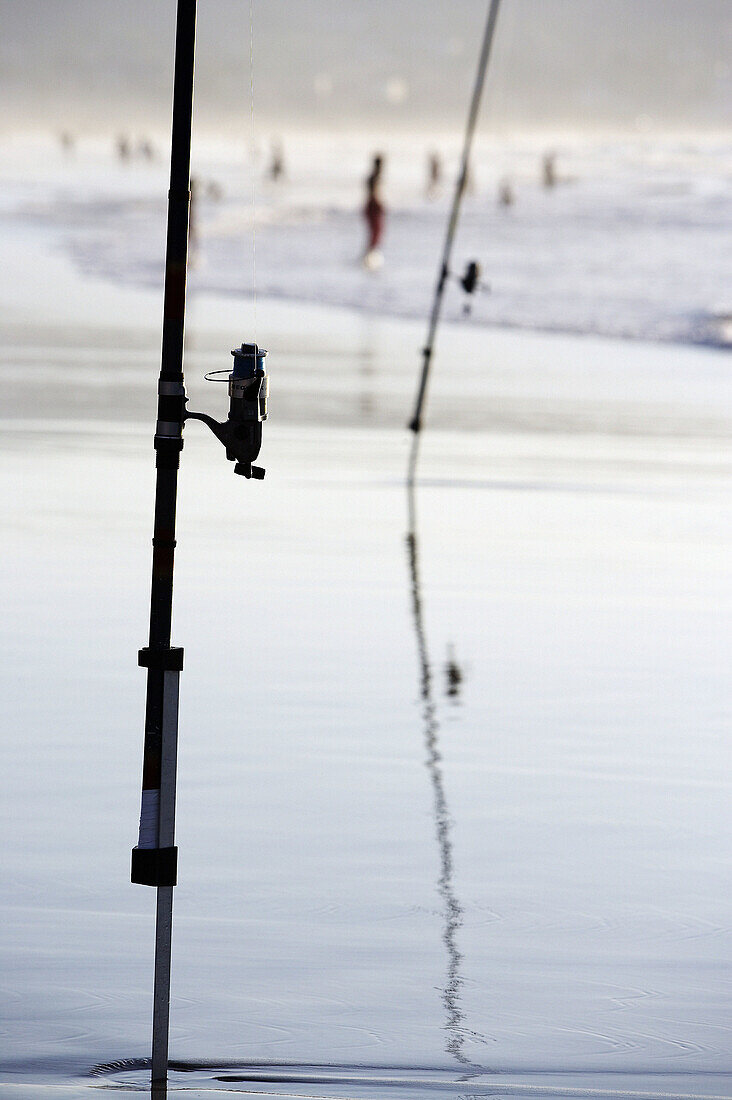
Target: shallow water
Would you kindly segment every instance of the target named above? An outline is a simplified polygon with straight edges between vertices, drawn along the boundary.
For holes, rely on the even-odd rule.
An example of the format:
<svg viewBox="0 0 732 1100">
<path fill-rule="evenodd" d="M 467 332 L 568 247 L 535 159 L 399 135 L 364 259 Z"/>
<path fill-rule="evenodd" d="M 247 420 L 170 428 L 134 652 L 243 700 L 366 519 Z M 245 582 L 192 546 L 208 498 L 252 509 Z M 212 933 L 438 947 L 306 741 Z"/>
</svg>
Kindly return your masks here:
<svg viewBox="0 0 732 1100">
<path fill-rule="evenodd" d="M 721 351 L 444 329 L 416 500 L 406 495 L 407 420 L 422 326 L 262 301 L 256 336 L 270 347 L 273 393 L 260 484 L 238 480 L 202 427 L 188 426 L 180 483 L 174 641 L 187 649 L 182 685 L 171 1045 L 171 1090 L 255 1092 L 280 1096 L 415 1097 L 436 1090 L 458 1095 L 730 1095 L 730 773 L 727 611 L 729 596 L 729 358 Z M 2 310 L 3 636 L 2 971 L 0 1095 L 87 1095 L 90 1088 L 145 1091 L 151 1003 L 153 892 L 129 884 L 129 855 L 138 824 L 144 685 L 135 652 L 146 640 L 153 477 L 152 448 L 159 299 L 88 282 L 33 235 L 9 235 Z M 237 304 L 198 294 L 191 302 L 188 377 L 192 405 L 225 412 L 223 394 L 199 382 L 203 371 L 227 366 L 228 348 L 247 336 Z M 41 325 L 13 294 L 30 259 L 38 260 Z"/>
<path fill-rule="evenodd" d="M 470 306 L 462 326 L 492 326 L 640 339 L 729 345 L 732 341 L 727 259 L 732 245 L 732 145 L 727 137 L 610 139 L 564 138 L 557 149 L 557 187 L 547 190 L 538 183 L 547 137 L 478 141 L 472 164 L 474 184 L 464 198 L 444 304 L 445 316 L 455 321 Z M 363 186 L 372 145 L 367 135 L 325 138 L 303 133 L 287 147 L 288 176 L 277 187 L 262 178 L 263 167 L 244 162 L 236 143 L 196 146 L 193 161 L 198 184 L 190 284 L 194 290 L 248 299 L 254 286 L 263 297 L 351 307 L 372 316 L 426 317 L 429 312 L 457 170 L 456 157 L 447 157 L 443 188 L 430 201 L 424 193 L 425 136 L 376 145 L 386 151 L 384 265 L 375 276 L 359 264 L 364 245 Z M 84 142 L 76 155 L 62 158 L 57 150 L 18 141 L 5 147 L 0 170 L 0 210 L 11 211 L 26 230 L 39 226 L 55 236 L 86 273 L 133 287 L 162 285 L 165 236 L 166 157 L 155 163 L 115 163 L 107 150 Z M 472 259 L 482 267 L 480 290 L 468 301 L 458 280 Z M 497 204 L 500 181 L 509 181 L 516 201 L 509 209 Z M 216 184 L 216 199 L 207 194 L 211 182 Z"/>
</svg>

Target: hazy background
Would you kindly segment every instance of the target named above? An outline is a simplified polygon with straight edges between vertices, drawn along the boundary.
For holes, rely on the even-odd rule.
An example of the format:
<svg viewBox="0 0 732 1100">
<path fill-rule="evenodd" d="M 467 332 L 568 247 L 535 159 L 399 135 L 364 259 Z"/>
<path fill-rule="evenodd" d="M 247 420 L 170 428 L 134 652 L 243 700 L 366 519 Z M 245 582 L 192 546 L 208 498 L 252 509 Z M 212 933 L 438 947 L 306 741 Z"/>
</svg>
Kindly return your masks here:
<svg viewBox="0 0 732 1100">
<path fill-rule="evenodd" d="M 716 130 L 729 125 L 732 96 L 732 3 L 721 0 L 504 0 L 482 127 L 617 129 L 639 132 L 693 128 Z M 400 0 L 269 0 L 253 3 L 257 121 L 262 125 L 319 129 L 382 128 L 412 130 L 449 128 L 462 123 L 487 6 L 484 0 L 453 0 L 449 3 Z M 77 132 L 143 125 L 154 131 L 168 128 L 175 0 L 0 0 L 0 89 L 6 108 L 0 121 L 1 131 L 68 127 Z M 249 104 L 250 3 L 246 0 L 202 0 L 199 9 L 196 106 L 198 126 L 213 130 L 246 127 Z"/>
</svg>

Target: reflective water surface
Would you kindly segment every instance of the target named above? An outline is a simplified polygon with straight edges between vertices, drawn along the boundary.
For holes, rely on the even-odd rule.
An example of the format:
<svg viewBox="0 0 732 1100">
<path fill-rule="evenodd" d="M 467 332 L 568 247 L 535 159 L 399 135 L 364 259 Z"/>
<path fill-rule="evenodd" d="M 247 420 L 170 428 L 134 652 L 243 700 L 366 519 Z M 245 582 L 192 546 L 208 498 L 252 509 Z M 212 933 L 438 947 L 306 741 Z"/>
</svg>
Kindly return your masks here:
<svg viewBox="0 0 732 1100">
<path fill-rule="evenodd" d="M 188 425 L 180 485 L 174 640 L 187 651 L 181 687 L 178 837 L 181 870 L 175 900 L 170 1092 L 243 1091 L 281 1096 L 414 1097 L 438 1090 L 457 1096 L 730 1095 L 730 763 L 727 615 L 729 596 L 729 360 L 720 351 L 445 330 L 418 485 L 408 497 L 406 420 L 418 363 L 420 326 L 260 302 L 257 338 L 271 349 L 272 397 L 260 485 L 236 478 L 203 428 Z M 33 324 L 8 306 L 2 316 L 3 644 L 2 1045 L 0 1095 L 86 1095 L 91 1087 L 144 1093 L 151 1010 L 153 895 L 129 884 L 129 855 L 137 829 L 144 685 L 135 652 L 145 642 L 153 478 L 151 440 L 157 365 L 157 300 L 120 298 L 119 317 L 101 299 L 98 325 L 73 319 L 74 300 L 88 288 L 68 272 L 49 292 L 48 325 Z M 246 337 L 236 304 L 201 297 L 192 301 L 188 374 L 192 405 L 223 413 L 224 397 L 199 381 L 205 370 L 226 366 L 229 348 Z"/>
</svg>

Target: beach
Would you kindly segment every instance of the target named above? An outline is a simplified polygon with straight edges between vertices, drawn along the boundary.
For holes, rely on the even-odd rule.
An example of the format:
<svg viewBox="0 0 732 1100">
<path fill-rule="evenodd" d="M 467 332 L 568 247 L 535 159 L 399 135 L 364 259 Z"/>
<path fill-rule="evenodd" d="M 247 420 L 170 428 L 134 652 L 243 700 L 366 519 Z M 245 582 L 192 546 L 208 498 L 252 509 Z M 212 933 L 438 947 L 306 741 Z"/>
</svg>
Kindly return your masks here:
<svg viewBox="0 0 732 1100">
<path fill-rule="evenodd" d="M 214 286 L 215 250 L 192 276 L 185 367 L 191 407 L 225 417 L 225 389 L 204 383 L 204 372 L 229 367 L 229 349 L 252 337 L 268 349 L 272 396 L 262 455 L 264 483 L 239 479 L 203 425 L 187 424 L 180 479 L 173 643 L 183 646 L 177 836 L 181 863 L 175 896 L 170 1090 L 352 1098 L 504 1095 L 729 1097 L 732 1072 L 726 1007 L 730 996 L 729 502 L 731 391 L 728 350 L 693 340 L 623 333 L 521 331 L 516 323 L 462 322 L 457 301 L 439 339 L 418 483 L 410 501 L 405 484 L 411 406 L 425 327 L 414 298 L 391 313 L 264 288 L 256 301 Z M 3 573 L 3 889 L 0 1096 L 86 1096 L 100 1085 L 130 1096 L 146 1088 L 152 978 L 153 892 L 129 883 L 129 854 L 137 834 L 145 690 L 136 650 L 146 643 L 154 479 L 153 438 L 162 292 L 129 249 L 119 271 L 98 261 L 106 243 L 85 223 L 86 263 L 75 231 L 19 213 L 14 199 L 3 204 L 4 269 L 0 278 L 3 520 L 7 566 Z"/>
</svg>

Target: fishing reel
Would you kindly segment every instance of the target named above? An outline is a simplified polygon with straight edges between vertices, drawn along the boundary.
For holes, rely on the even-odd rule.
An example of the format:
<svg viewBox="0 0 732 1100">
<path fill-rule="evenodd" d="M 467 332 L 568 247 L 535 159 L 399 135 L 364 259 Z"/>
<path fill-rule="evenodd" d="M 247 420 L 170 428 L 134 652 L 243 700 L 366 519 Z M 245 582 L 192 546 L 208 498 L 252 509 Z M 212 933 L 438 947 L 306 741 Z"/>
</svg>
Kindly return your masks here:
<svg viewBox="0 0 732 1100">
<path fill-rule="evenodd" d="M 472 305 L 471 298 L 478 292 L 490 293 L 490 284 L 481 280 L 482 270 L 480 264 L 474 260 L 467 263 L 465 270 L 462 276 L 454 276 L 464 292 L 466 296 L 463 307 L 463 314 L 467 316 L 471 313 Z"/>
<path fill-rule="evenodd" d="M 259 454 L 262 442 L 262 424 L 267 418 L 267 402 L 269 390 L 269 380 L 264 363 L 267 352 L 256 344 L 244 344 L 231 351 L 234 361 L 232 371 L 214 371 L 205 376 L 208 381 L 228 381 L 229 405 L 228 420 L 219 423 L 207 414 L 187 411 L 184 419 L 202 421 L 225 446 L 227 460 L 235 462 L 234 472 L 247 478 L 262 480 L 266 470 L 252 464 Z M 227 379 L 220 378 L 219 375 L 228 375 Z"/>
</svg>

